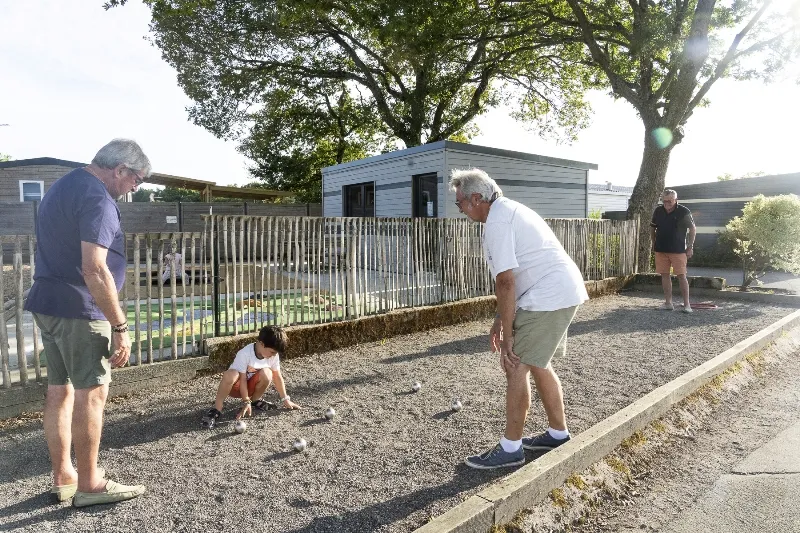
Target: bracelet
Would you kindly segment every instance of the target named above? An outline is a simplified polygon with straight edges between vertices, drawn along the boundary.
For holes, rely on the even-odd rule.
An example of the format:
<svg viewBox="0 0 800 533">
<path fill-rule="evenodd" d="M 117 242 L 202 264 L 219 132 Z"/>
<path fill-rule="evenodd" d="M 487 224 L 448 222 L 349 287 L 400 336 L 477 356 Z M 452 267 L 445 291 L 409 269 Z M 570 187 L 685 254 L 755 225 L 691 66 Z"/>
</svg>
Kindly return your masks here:
<svg viewBox="0 0 800 533">
<path fill-rule="evenodd" d="M 112 332 L 117 333 L 124 333 L 128 332 L 128 323 L 126 322 L 122 322 L 124 323 L 114 326 L 111 327 Z"/>
<path fill-rule="evenodd" d="M 290 400 L 290 395 L 286 395 L 285 397 L 281 398 L 281 401 L 285 402 Z"/>
<path fill-rule="evenodd" d="M 251 402 L 250 398 L 249 397 L 247 398 L 242 398 L 242 402 L 246 404 L 250 404 Z"/>
</svg>

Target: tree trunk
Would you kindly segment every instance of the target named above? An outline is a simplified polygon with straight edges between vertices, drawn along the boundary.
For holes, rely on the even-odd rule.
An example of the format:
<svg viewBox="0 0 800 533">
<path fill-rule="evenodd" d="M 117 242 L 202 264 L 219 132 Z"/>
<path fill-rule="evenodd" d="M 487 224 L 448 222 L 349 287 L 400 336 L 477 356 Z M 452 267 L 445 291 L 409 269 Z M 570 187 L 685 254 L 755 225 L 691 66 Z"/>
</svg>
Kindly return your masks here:
<svg viewBox="0 0 800 533">
<path fill-rule="evenodd" d="M 652 245 L 650 235 L 650 223 L 653 211 L 664 189 L 665 177 L 671 151 L 675 145 L 671 144 L 665 148 L 660 148 L 651 134 L 653 128 L 645 126 L 644 150 L 639 173 L 629 204 L 627 215 L 628 219 L 634 219 L 638 215 L 640 219 L 638 245 L 638 266 L 639 272 L 649 272 Z"/>
</svg>

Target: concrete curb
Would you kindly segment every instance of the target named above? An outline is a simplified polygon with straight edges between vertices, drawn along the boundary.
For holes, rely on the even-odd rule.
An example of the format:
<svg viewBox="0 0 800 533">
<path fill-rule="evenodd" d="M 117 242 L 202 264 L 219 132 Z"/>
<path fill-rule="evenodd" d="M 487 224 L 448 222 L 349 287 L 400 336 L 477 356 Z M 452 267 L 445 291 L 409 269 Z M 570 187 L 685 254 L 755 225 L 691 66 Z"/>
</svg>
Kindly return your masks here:
<svg viewBox="0 0 800 533">
<path fill-rule="evenodd" d="M 531 507 L 546 498 L 551 490 L 561 485 L 572 472 L 582 471 L 611 453 L 622 440 L 663 415 L 675 404 L 698 389 L 732 365 L 780 337 L 783 332 L 800 325 L 800 309 L 730 348 L 712 359 L 653 391 L 575 437 L 566 444 L 523 467 L 416 530 L 415 533 L 485 533 L 494 525 L 508 524 L 521 510 Z"/>
</svg>

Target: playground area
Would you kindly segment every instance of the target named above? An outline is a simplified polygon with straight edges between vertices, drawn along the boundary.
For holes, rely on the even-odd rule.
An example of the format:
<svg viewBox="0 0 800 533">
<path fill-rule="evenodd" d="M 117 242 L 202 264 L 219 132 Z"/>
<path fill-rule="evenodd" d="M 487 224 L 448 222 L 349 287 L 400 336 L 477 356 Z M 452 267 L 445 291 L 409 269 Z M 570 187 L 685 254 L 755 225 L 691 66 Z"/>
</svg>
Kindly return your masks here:
<svg viewBox="0 0 800 533">
<path fill-rule="evenodd" d="M 302 411 L 279 410 L 256 415 L 243 435 L 232 432 L 236 402 L 228 403 L 217 429 L 200 430 L 199 419 L 213 398 L 220 375 L 203 376 L 179 385 L 114 399 L 108 406 L 99 462 L 114 480 L 147 484 L 148 492 L 142 497 L 122 504 L 77 510 L 67 504 L 51 505 L 46 493 L 50 486 L 49 462 L 40 418 L 6 423 L 0 439 L 0 529 L 27 531 L 230 531 L 238 529 L 304 533 L 356 531 L 410 532 L 506 475 L 509 471 L 476 471 L 465 466 L 462 458 L 494 446 L 503 431 L 505 382 L 496 355 L 488 353 L 488 319 L 281 362 L 289 393 Z M 700 310 L 691 315 L 659 310 L 659 295 L 632 292 L 590 300 L 581 307 L 571 329 L 566 357 L 553 362 L 564 386 L 569 426 L 575 435 L 668 381 L 716 355 L 794 310 L 780 305 L 717 299 L 718 309 Z M 537 397 L 526 427 L 531 432 L 542 430 L 545 422 Z M 293 451 L 291 442 L 301 436 L 310 443 L 304 454 Z M 459 398 L 465 407 L 458 413 L 449 411 L 453 398 Z M 331 422 L 323 419 L 323 411 L 330 406 L 338 413 Z M 414 380 L 423 383 L 418 394 L 410 390 Z"/>
</svg>

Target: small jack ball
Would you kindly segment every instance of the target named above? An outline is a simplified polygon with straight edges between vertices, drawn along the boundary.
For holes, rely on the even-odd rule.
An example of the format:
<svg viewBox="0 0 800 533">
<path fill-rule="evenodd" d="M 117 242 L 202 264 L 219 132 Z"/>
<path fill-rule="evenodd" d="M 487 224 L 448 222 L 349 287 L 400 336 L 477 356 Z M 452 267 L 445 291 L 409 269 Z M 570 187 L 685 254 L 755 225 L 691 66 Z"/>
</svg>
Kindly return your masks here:
<svg viewBox="0 0 800 533">
<path fill-rule="evenodd" d="M 307 443 L 304 438 L 299 438 L 294 441 L 293 446 L 296 452 L 303 452 L 307 447 Z"/>
<path fill-rule="evenodd" d="M 414 392 L 418 392 L 421 390 L 422 384 L 419 382 L 417 381 L 412 384 L 412 391 Z"/>
<path fill-rule="evenodd" d="M 234 428 L 235 428 L 235 432 L 239 434 L 244 433 L 247 428 L 247 424 L 242 420 L 236 420 Z"/>
<path fill-rule="evenodd" d="M 336 413 L 335 409 L 331 407 L 330 407 L 325 410 L 324 415 L 324 416 L 327 420 L 331 420 L 335 417 Z"/>
<path fill-rule="evenodd" d="M 463 406 L 459 399 L 454 399 L 451 405 L 451 410 L 455 412 L 457 412 L 461 410 Z"/>
</svg>

